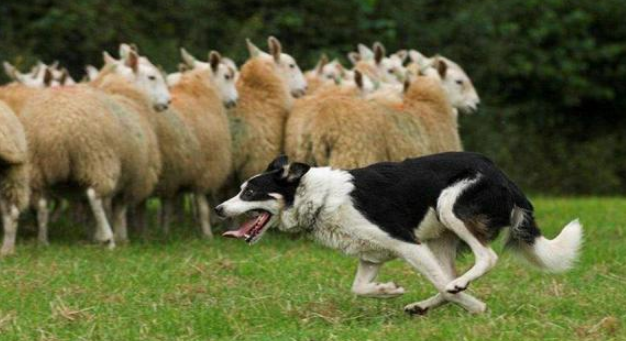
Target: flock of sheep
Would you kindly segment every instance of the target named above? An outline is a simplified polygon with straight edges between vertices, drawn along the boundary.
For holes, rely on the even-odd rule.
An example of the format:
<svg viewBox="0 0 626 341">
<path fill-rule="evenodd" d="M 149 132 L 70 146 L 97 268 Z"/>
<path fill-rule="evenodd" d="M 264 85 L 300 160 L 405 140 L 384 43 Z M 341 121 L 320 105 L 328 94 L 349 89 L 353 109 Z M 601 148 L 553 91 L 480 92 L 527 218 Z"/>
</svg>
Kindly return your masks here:
<svg viewBox="0 0 626 341">
<path fill-rule="evenodd" d="M 293 57 L 284 53 L 278 39 L 269 37 L 267 53 L 247 41 L 250 57 L 239 70 L 233 61 L 211 51 L 207 62 L 196 59 L 183 49 L 180 72 L 165 75 L 133 46 L 122 43 L 117 59 L 104 52 L 104 65 L 100 70 L 88 65 L 85 80 L 77 84 L 59 65 L 38 64 L 28 73 L 21 73 L 8 63 L 3 66 L 14 82 L 0 87 L 0 206 L 4 231 L 2 255 L 14 253 L 19 214 L 29 208 L 36 212 L 39 243 L 48 244 L 48 223 L 57 212 L 90 211 L 96 226 L 93 238 L 111 248 L 118 242 L 128 242 L 127 225 L 143 229 L 148 198 L 158 198 L 161 203 L 160 227 L 167 232 L 181 195 L 192 194 L 195 217 L 205 237 L 212 237 L 209 199 L 217 200 L 236 189 L 240 181 L 263 171 L 278 154 L 285 153 L 292 159 L 320 166 L 351 168 L 382 161 L 395 161 L 426 154 L 462 149 L 457 126 L 457 113 L 475 111 L 480 101 L 469 78 L 457 64 L 441 56 L 427 58 L 414 50 L 387 55 L 383 46 L 377 42 L 372 48 L 362 45 L 348 56 L 354 65 L 351 70 L 323 56 L 313 70 L 302 73 Z"/>
</svg>

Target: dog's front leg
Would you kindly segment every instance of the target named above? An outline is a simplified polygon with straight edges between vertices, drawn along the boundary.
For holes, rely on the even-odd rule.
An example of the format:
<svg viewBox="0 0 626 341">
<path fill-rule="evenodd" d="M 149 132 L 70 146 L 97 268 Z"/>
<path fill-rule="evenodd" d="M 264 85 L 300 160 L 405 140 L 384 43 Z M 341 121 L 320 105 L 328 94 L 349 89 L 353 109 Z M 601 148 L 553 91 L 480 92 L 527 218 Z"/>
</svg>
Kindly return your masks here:
<svg viewBox="0 0 626 341">
<path fill-rule="evenodd" d="M 378 283 L 374 282 L 383 263 L 374 263 L 363 260 L 360 260 L 357 270 L 356 276 L 352 287 L 352 291 L 359 296 L 367 297 L 388 298 L 400 296 L 405 292 L 404 288 L 397 286 L 394 282 L 382 283 Z"/>
</svg>

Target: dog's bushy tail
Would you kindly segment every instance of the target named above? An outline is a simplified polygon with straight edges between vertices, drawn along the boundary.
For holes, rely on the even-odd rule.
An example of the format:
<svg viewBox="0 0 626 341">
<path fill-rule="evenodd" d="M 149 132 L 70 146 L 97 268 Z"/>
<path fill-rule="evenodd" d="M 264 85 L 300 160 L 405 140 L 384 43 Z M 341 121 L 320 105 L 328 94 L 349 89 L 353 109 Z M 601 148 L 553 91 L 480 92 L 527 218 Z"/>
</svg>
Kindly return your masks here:
<svg viewBox="0 0 626 341">
<path fill-rule="evenodd" d="M 583 236 L 583 231 L 581 223 L 576 219 L 566 225 L 557 237 L 551 240 L 544 237 L 537 226 L 532 214 L 521 208 L 515 207 L 512 212 L 511 217 L 511 226 L 507 246 L 515 251 L 532 264 L 548 272 L 563 272 L 572 268 L 578 258 L 578 254 L 582 244 Z"/>
</svg>

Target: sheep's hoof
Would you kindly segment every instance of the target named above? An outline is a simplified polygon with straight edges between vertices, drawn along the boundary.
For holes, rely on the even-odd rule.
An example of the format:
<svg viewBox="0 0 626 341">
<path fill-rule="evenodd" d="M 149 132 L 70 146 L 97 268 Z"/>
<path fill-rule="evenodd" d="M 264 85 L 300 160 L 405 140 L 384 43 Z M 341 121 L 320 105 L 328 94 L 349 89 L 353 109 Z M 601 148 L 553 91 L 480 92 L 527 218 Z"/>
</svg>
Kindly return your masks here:
<svg viewBox="0 0 626 341">
<path fill-rule="evenodd" d="M 116 244 L 114 240 L 115 239 L 109 239 L 105 241 L 101 241 L 100 244 L 104 246 L 106 249 L 111 250 L 112 250 L 116 248 Z"/>
<path fill-rule="evenodd" d="M 2 248 L 4 249 L 0 250 L 0 257 L 4 257 L 11 256 L 15 254 L 15 249 L 13 248 Z"/>
</svg>

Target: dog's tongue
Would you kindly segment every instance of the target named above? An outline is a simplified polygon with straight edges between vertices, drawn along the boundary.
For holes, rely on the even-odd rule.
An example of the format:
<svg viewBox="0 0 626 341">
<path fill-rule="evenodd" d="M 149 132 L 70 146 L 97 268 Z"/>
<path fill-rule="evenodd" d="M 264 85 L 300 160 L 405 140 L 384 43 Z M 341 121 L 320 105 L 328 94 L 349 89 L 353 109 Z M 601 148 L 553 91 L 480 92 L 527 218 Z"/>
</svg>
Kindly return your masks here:
<svg viewBox="0 0 626 341">
<path fill-rule="evenodd" d="M 225 232 L 223 235 L 225 237 L 241 239 L 243 238 L 247 238 L 256 226 L 261 226 L 266 223 L 270 216 L 270 214 L 266 212 L 263 212 L 256 217 L 246 221 L 241 225 L 239 229 Z"/>
</svg>

